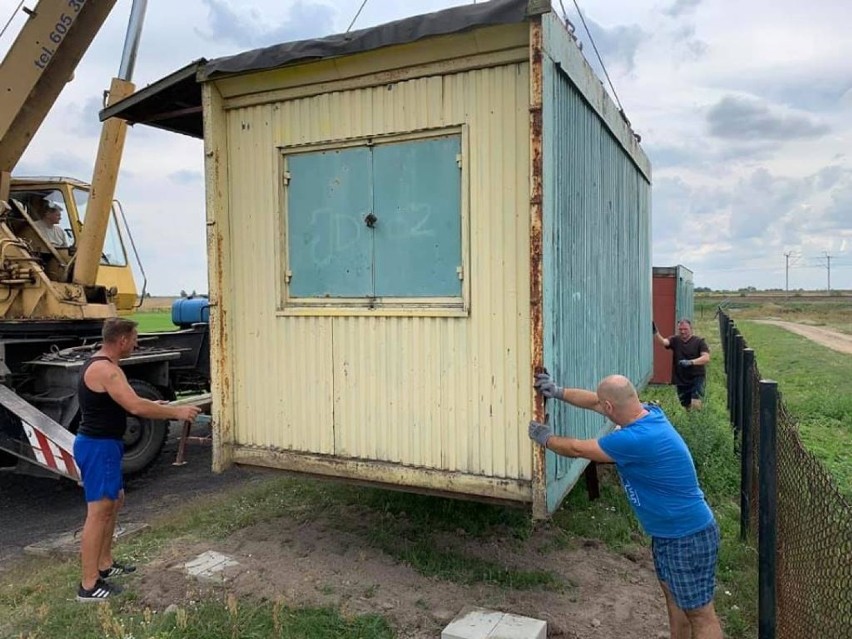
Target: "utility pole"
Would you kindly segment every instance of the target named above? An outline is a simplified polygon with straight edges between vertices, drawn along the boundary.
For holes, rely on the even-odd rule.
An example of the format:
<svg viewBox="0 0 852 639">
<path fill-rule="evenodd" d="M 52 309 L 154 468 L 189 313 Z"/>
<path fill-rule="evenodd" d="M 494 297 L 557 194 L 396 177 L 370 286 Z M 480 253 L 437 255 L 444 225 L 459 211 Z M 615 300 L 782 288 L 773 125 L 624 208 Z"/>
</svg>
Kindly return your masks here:
<svg viewBox="0 0 852 639">
<path fill-rule="evenodd" d="M 785 299 L 789 297 L 789 259 L 793 252 L 784 253 L 785 259 Z"/>
<path fill-rule="evenodd" d="M 831 282 L 830 278 L 831 266 L 831 260 L 833 256 L 829 255 L 826 251 L 825 255 L 827 270 L 827 284 L 828 294 L 831 295 Z"/>
<path fill-rule="evenodd" d="M 789 297 L 789 278 L 790 258 L 793 257 L 794 259 L 793 265 L 795 265 L 797 259 L 800 256 L 793 251 L 788 252 L 784 253 L 785 259 L 785 299 Z"/>
</svg>

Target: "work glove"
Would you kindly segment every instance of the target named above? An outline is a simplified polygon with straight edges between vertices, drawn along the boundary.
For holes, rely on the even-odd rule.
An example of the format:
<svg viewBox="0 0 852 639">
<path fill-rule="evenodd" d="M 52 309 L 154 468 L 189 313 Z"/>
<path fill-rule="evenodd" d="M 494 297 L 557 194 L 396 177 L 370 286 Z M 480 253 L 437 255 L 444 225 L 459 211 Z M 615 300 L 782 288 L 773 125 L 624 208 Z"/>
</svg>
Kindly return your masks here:
<svg viewBox="0 0 852 639">
<path fill-rule="evenodd" d="M 680 367 L 686 368 L 691 367 L 694 365 L 692 360 L 686 359 L 680 359 L 678 363 Z"/>
<path fill-rule="evenodd" d="M 554 434 L 551 428 L 544 424 L 535 421 L 531 421 L 528 428 L 529 437 L 541 446 L 546 447 L 547 442 Z"/>
<path fill-rule="evenodd" d="M 546 398 L 554 398 L 562 400 L 563 396 L 563 388 L 556 385 L 547 373 L 537 373 L 535 376 L 534 389 Z"/>
<path fill-rule="evenodd" d="M 654 321 L 652 319 L 652 324 L 653 334 L 655 335 L 659 332 Z"/>
</svg>

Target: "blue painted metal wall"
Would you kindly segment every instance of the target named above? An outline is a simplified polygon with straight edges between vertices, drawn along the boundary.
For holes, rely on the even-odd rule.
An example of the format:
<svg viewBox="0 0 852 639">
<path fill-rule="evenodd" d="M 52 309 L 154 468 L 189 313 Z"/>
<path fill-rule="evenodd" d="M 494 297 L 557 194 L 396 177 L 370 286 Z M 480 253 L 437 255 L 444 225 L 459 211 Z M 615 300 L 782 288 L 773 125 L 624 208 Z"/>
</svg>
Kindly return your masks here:
<svg viewBox="0 0 852 639">
<path fill-rule="evenodd" d="M 544 363 L 559 385 L 594 389 L 601 378 L 614 372 L 626 375 L 637 385 L 645 384 L 652 371 L 651 302 L 650 183 L 570 79 L 551 58 L 544 59 L 543 113 L 544 193 Z M 580 438 L 594 438 L 611 428 L 600 415 L 559 402 L 547 407 L 557 434 Z M 546 460 L 547 498 L 548 511 L 553 511 L 582 474 L 587 462 L 559 457 L 548 451 Z"/>
<path fill-rule="evenodd" d="M 677 270 L 676 299 L 676 321 L 685 318 L 694 320 L 694 290 L 693 275 L 692 271 L 682 265 L 678 265 Z"/>
</svg>

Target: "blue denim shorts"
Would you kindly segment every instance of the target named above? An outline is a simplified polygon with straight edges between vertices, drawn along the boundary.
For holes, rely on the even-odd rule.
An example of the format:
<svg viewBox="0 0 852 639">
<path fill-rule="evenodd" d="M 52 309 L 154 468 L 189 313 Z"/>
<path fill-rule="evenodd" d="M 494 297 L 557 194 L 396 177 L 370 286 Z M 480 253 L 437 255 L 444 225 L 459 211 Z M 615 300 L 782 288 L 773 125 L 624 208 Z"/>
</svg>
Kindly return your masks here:
<svg viewBox="0 0 852 639">
<path fill-rule="evenodd" d="M 94 502 L 103 499 L 117 500 L 120 492 L 123 488 L 123 480 L 121 467 L 124 449 L 123 440 L 95 438 L 77 434 L 74 441 L 73 452 L 76 463 L 80 469 L 86 502 Z"/>
<path fill-rule="evenodd" d="M 684 537 L 671 539 L 655 537 L 651 540 L 655 567 L 659 580 L 667 585 L 678 608 L 687 611 L 703 607 L 713 601 L 715 589 L 715 578 L 720 539 L 720 534 L 718 526 L 715 521 L 700 531 Z"/>
<path fill-rule="evenodd" d="M 694 379 L 691 383 L 684 385 L 677 385 L 676 388 L 679 400 L 682 406 L 689 407 L 693 399 L 698 400 L 702 400 L 705 392 L 705 377 L 699 377 Z"/>
</svg>

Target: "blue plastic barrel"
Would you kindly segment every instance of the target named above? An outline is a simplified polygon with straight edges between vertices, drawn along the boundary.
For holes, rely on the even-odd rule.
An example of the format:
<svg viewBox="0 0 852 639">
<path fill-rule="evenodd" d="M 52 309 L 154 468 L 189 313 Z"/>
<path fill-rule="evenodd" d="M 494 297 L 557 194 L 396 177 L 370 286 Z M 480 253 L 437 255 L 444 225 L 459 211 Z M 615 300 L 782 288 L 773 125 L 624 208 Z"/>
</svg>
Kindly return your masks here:
<svg viewBox="0 0 852 639">
<path fill-rule="evenodd" d="M 205 296 L 192 296 L 176 300 L 172 305 L 171 311 L 173 324 L 182 328 L 187 328 L 196 323 L 209 323 L 209 299 Z"/>
</svg>

